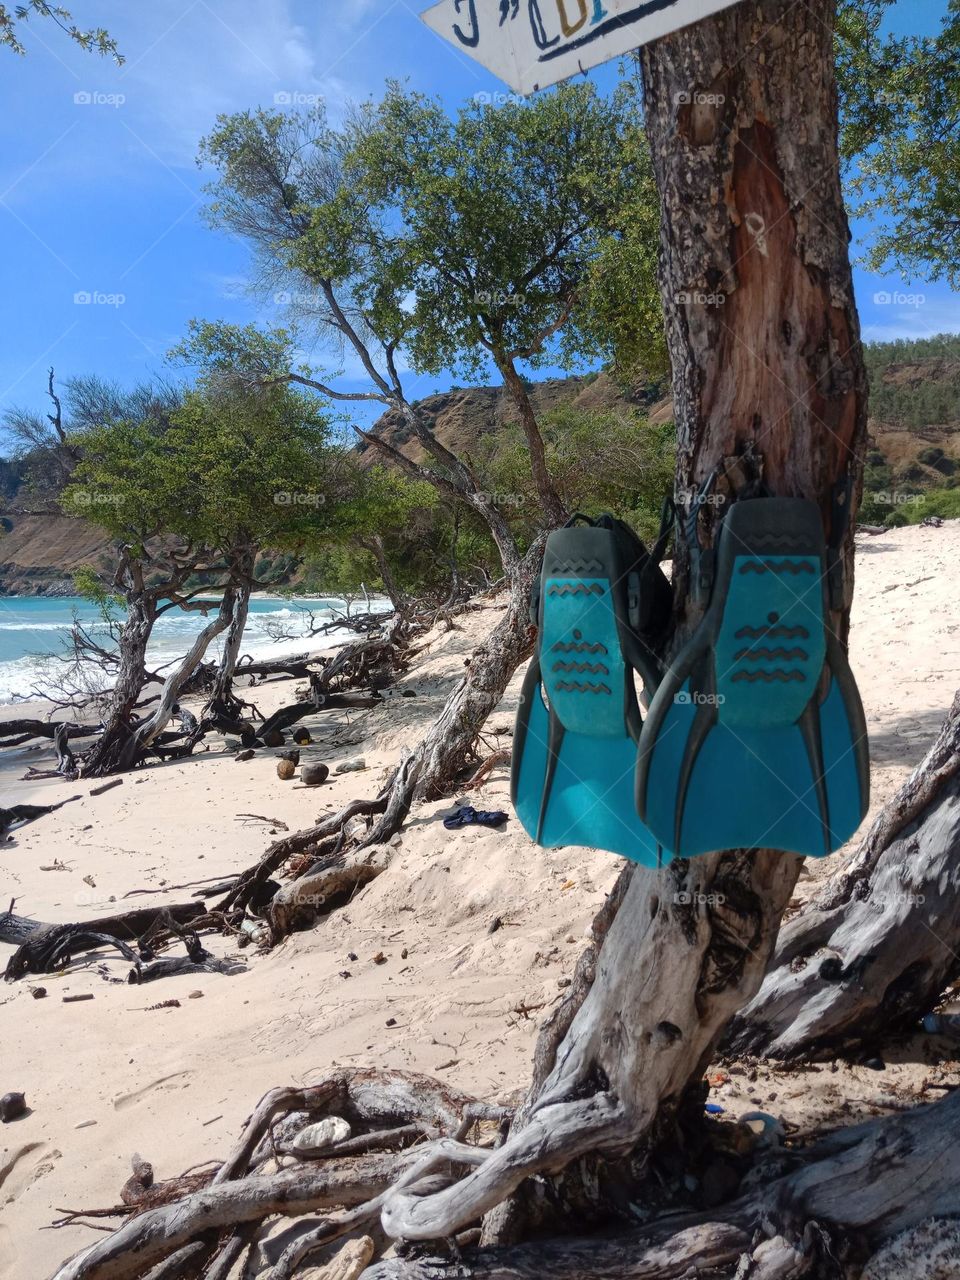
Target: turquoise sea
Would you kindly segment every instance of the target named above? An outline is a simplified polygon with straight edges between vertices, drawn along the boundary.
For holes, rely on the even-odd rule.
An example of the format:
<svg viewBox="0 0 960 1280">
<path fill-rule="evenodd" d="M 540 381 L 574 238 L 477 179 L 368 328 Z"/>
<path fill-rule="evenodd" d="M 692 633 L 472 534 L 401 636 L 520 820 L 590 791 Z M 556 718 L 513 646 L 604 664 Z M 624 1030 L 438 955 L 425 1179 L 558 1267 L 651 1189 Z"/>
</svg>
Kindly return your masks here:
<svg viewBox="0 0 960 1280">
<path fill-rule="evenodd" d="M 43 696 L 43 690 L 64 666 L 58 659 L 67 652 L 70 628 L 76 616 L 94 636 L 106 643 L 107 633 L 96 608 L 83 598 L 0 597 L 0 703 L 10 703 L 24 697 Z M 337 630 L 321 637 L 305 638 L 306 610 L 313 610 L 317 624 L 331 620 L 333 608 L 343 609 L 344 601 L 334 597 L 292 600 L 264 598 L 253 599 L 242 651 L 260 658 L 323 648 L 338 638 Z M 154 669 L 181 656 L 205 621 L 202 615 L 172 610 L 157 623 L 147 655 Z M 214 642 L 209 657 L 219 653 L 219 645 Z M 385 603 L 374 602 L 374 607 L 386 607 Z M 288 633 L 277 639 L 277 630 Z"/>
</svg>

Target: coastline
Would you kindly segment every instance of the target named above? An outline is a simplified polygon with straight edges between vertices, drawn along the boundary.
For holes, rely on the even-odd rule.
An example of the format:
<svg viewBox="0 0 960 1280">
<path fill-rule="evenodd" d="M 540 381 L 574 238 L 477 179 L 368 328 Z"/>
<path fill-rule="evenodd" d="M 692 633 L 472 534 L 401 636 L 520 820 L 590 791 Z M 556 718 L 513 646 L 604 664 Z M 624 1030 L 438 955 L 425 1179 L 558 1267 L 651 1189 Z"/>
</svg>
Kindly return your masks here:
<svg viewBox="0 0 960 1280">
<path fill-rule="evenodd" d="M 38 617 L 24 610 L 12 617 L 0 618 L 0 658 L 0 713 L 4 707 L 24 707 L 42 704 L 47 699 L 33 692 L 33 686 L 55 679 L 57 661 L 66 650 L 70 622 L 64 615 L 80 597 L 69 597 L 52 616 L 47 610 Z M 294 631 L 311 607 L 321 623 L 331 606 L 347 606 L 342 596 L 317 594 L 290 596 L 264 592 L 254 593 L 242 651 L 258 659 L 270 659 L 325 647 L 355 634 L 347 630 L 317 636 L 295 635 L 273 638 L 269 633 L 269 626 L 282 630 L 286 617 Z M 154 670 L 178 661 L 203 623 L 202 614 L 172 611 L 158 622 L 148 650 L 148 663 Z M 392 607 L 386 595 L 369 595 L 369 608 L 376 612 L 389 612 Z M 89 616 L 84 618 L 85 625 L 96 633 L 100 621 L 88 603 Z M 218 656 L 224 639 L 222 635 L 211 644 L 207 657 L 212 660 Z M 368 603 L 362 599 L 351 604 L 352 613 L 367 611 Z M 21 602 L 35 602 L 38 597 L 20 597 Z M 215 603 L 218 597 L 212 594 L 209 599 Z"/>
</svg>

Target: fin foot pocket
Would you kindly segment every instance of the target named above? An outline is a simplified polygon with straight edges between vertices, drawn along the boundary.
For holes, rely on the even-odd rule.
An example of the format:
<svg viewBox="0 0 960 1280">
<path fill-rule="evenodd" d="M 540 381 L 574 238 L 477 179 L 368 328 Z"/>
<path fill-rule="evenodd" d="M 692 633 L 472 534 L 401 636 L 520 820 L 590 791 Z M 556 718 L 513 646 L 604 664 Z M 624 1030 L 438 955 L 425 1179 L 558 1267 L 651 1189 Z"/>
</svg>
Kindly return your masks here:
<svg viewBox="0 0 960 1280">
<path fill-rule="evenodd" d="M 710 601 L 695 634 L 669 667 L 652 702 L 638 743 L 637 808 L 655 836 L 683 857 L 730 848 L 777 848 L 804 855 L 823 856 L 839 848 L 855 831 L 865 815 L 869 798 L 869 763 L 865 722 L 860 698 L 845 653 L 829 626 L 828 558 L 818 506 L 800 499 L 756 498 L 734 503 L 719 528 Z"/>
</svg>

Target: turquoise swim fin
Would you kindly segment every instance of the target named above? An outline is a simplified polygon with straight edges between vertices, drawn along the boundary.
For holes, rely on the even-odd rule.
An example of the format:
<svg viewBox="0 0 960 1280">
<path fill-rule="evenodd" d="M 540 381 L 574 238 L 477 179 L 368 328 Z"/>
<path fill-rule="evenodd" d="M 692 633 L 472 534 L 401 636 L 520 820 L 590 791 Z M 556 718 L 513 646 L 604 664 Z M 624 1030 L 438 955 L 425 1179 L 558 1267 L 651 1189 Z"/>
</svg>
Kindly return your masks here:
<svg viewBox="0 0 960 1280">
<path fill-rule="evenodd" d="M 575 845 L 602 848 L 647 865 L 658 867 L 664 860 L 656 840 L 637 815 L 634 792 L 637 745 L 642 723 L 636 680 L 651 694 L 660 675 L 654 647 L 669 625 L 672 592 L 659 564 L 666 533 L 651 556 L 629 527 L 607 515 L 591 522 L 578 515 L 570 525 L 549 535 L 542 570 L 531 597 L 531 619 L 539 629 L 537 648 L 524 679 L 514 734 L 511 789 L 515 811 L 530 836 L 543 847 Z"/>
<path fill-rule="evenodd" d="M 705 564 L 710 603 L 694 635 L 665 672 L 645 720 L 638 745 L 637 810 L 659 842 L 681 857 L 734 848 L 774 848 L 803 855 L 824 856 L 839 848 L 861 824 L 869 804 L 869 761 L 866 726 L 860 698 L 844 649 L 830 625 L 829 562 L 818 505 L 801 499 L 755 498 L 733 502 L 721 525 L 714 555 Z"/>
</svg>

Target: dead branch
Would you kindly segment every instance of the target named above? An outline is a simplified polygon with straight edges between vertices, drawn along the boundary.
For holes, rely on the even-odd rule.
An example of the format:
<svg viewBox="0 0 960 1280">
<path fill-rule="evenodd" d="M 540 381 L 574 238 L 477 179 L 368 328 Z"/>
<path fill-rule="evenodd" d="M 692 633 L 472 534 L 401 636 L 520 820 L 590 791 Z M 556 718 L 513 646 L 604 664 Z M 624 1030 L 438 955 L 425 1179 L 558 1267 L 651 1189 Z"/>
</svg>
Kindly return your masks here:
<svg viewBox="0 0 960 1280">
<path fill-rule="evenodd" d="M 18 979 L 29 973 L 49 973 L 67 964 L 75 954 L 107 945 L 116 946 L 125 958 L 135 963 L 152 956 L 151 949 L 170 936 L 181 936 L 183 924 L 197 924 L 207 913 L 204 904 L 189 902 L 158 908 L 143 908 L 85 922 L 52 925 L 13 916 L 12 909 L 0 915 L 0 941 L 16 943 L 18 947 L 7 963 L 5 976 L 8 981 Z"/>
</svg>

